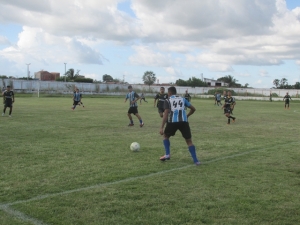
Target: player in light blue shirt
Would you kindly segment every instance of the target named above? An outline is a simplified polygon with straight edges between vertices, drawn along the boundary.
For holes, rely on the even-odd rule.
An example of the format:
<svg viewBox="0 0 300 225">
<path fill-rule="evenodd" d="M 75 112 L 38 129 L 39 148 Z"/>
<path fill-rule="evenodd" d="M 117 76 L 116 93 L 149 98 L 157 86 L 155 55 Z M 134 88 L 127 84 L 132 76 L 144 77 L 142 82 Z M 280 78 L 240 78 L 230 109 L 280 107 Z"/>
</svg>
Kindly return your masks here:
<svg viewBox="0 0 300 225">
<path fill-rule="evenodd" d="M 165 150 L 165 155 L 160 158 L 161 161 L 165 161 L 170 159 L 170 144 L 169 137 L 174 136 L 177 130 L 181 130 L 180 131 L 188 146 L 188 150 L 189 150 L 193 160 L 196 165 L 201 165 L 196 155 L 196 150 L 191 138 L 191 132 L 190 127 L 188 121 L 188 117 L 194 113 L 196 109 L 185 98 L 176 95 L 177 92 L 175 87 L 168 87 L 168 94 L 169 98 L 165 100 L 164 107 L 165 109 L 160 130 L 160 134 L 164 136 L 163 142 Z M 190 108 L 190 112 L 186 113 L 185 107 Z M 166 123 L 166 128 L 165 126 Z"/>
</svg>

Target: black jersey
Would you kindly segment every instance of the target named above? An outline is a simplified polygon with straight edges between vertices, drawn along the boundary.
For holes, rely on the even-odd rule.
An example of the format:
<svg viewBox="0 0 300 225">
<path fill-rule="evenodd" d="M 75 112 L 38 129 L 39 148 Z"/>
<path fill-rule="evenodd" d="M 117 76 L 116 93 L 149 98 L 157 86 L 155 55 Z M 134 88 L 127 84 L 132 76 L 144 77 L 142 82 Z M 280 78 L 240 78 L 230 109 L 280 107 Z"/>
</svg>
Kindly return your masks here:
<svg viewBox="0 0 300 225">
<path fill-rule="evenodd" d="M 191 98 L 191 97 L 189 93 L 186 93 L 184 97 L 186 100 L 190 102 Z"/>
<path fill-rule="evenodd" d="M 164 108 L 164 104 L 165 100 L 169 97 L 168 96 L 165 92 L 164 94 L 159 93 L 153 98 L 157 100 L 158 98 L 157 107 L 160 108 Z"/>
<path fill-rule="evenodd" d="M 287 102 L 289 102 L 290 98 L 291 99 L 290 95 L 286 94 L 288 95 L 285 95 L 283 99 Z"/>
<path fill-rule="evenodd" d="M 6 91 L 8 90 L 4 91 L 3 96 L 5 104 L 6 103 L 12 103 L 12 100 L 14 96 L 14 92 L 12 91 Z"/>
<path fill-rule="evenodd" d="M 225 101 L 225 108 L 231 108 L 231 107 L 235 102 L 234 96 L 233 98 L 232 96 L 230 97 L 226 96 Z"/>
</svg>

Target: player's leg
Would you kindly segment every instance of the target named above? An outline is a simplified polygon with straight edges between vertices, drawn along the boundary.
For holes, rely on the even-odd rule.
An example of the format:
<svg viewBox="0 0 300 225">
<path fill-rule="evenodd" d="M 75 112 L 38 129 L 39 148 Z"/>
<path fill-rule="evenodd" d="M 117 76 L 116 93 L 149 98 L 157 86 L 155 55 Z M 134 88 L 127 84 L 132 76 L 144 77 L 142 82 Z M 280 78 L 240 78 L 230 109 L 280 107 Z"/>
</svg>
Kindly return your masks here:
<svg viewBox="0 0 300 225">
<path fill-rule="evenodd" d="M 144 126 L 144 124 L 140 115 L 138 114 L 138 112 L 135 113 L 134 115 L 139 119 L 139 122 L 140 122 L 140 127 L 143 127 Z M 136 110 L 137 111 L 137 110 Z"/>
<path fill-rule="evenodd" d="M 11 117 L 12 109 L 13 108 L 12 105 L 8 108 L 10 108 L 9 113 L 9 117 Z"/>
<path fill-rule="evenodd" d="M 81 104 L 84 108 L 84 105 L 82 101 L 80 101 Z"/>
<path fill-rule="evenodd" d="M 172 136 L 174 136 L 178 128 L 176 127 L 177 123 L 167 123 L 166 128 L 165 126 L 163 137 L 164 137 L 163 142 L 164 147 L 165 151 L 165 155 L 160 157 L 160 160 L 163 161 L 170 160 L 170 142 L 169 138 Z"/>
<path fill-rule="evenodd" d="M 192 141 L 191 136 L 191 132 L 190 128 L 189 123 L 185 122 L 187 123 L 183 123 L 180 125 L 180 129 L 181 133 L 185 140 L 188 146 L 188 149 L 190 153 L 194 163 L 196 164 L 194 165 L 200 165 L 200 163 L 197 157 L 196 153 L 196 149 Z"/>
<path fill-rule="evenodd" d="M 2 115 L 3 117 L 5 115 L 6 109 L 7 107 L 5 103 Z"/>
<path fill-rule="evenodd" d="M 130 121 L 130 122 L 128 126 L 133 126 L 134 125 L 133 120 L 131 115 L 132 111 L 132 107 L 130 107 L 128 111 L 127 115 Z"/>
<path fill-rule="evenodd" d="M 158 112 L 161 118 L 163 117 L 163 112 L 164 110 L 162 108 L 158 108 Z"/>
</svg>

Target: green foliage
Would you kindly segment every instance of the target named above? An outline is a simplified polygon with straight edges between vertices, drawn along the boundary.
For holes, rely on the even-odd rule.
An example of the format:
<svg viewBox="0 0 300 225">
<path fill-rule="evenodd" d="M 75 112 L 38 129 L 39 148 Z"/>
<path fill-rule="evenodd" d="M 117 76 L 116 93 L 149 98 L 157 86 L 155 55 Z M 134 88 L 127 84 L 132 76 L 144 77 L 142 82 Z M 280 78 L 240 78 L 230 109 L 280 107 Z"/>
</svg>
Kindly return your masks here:
<svg viewBox="0 0 300 225">
<path fill-rule="evenodd" d="M 86 78 L 78 77 L 74 79 L 74 82 L 87 83 L 93 83 L 93 79 L 91 78 Z"/>
<path fill-rule="evenodd" d="M 149 85 L 149 89 L 150 87 L 150 85 L 154 84 L 154 83 L 156 80 L 156 75 L 151 71 L 146 71 L 143 76 L 142 81 L 143 79 L 144 84 Z"/>
<path fill-rule="evenodd" d="M 179 79 L 175 81 L 177 82 L 175 82 L 177 86 L 182 86 L 197 87 L 207 87 L 207 84 L 200 79 L 196 78 L 197 77 L 192 77 L 185 81 L 186 80 Z"/>
<path fill-rule="evenodd" d="M 104 74 L 102 77 L 103 82 L 109 82 L 113 81 L 113 77 L 110 75 Z"/>
<path fill-rule="evenodd" d="M 241 87 L 241 85 L 237 83 L 239 81 L 237 80 L 233 77 L 234 76 L 228 75 L 227 76 L 216 79 L 219 81 L 222 81 L 228 84 L 228 87 Z"/>
</svg>

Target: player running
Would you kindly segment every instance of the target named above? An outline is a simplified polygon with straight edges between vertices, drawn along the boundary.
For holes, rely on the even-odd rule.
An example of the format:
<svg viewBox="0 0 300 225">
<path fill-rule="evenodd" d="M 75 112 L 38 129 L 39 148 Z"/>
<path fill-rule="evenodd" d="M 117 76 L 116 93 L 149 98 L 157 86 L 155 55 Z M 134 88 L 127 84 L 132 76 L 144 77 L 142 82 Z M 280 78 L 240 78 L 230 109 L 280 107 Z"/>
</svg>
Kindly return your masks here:
<svg viewBox="0 0 300 225">
<path fill-rule="evenodd" d="M 283 99 L 284 102 L 285 100 L 285 110 L 287 106 L 289 110 L 289 103 L 291 99 L 291 98 L 288 92 L 287 92 Z"/>
<path fill-rule="evenodd" d="M 222 107 L 221 99 L 221 95 L 218 91 L 216 94 L 216 100 L 217 106 L 221 105 Z"/>
<path fill-rule="evenodd" d="M 14 93 L 11 89 L 11 86 L 8 85 L 6 90 L 2 93 L 3 97 L 3 101 L 4 107 L 2 115 L 3 117 L 5 114 L 7 106 L 8 107 L 10 108 L 9 113 L 9 117 L 11 117 L 12 110 L 14 101 L 15 101 Z"/>
<path fill-rule="evenodd" d="M 225 102 L 222 108 L 223 110 L 224 108 L 224 112 L 225 116 L 229 119 L 228 120 L 227 124 L 229 125 L 230 124 L 230 120 L 231 118 L 234 123 L 236 118 L 231 116 L 232 112 L 232 110 L 235 104 L 236 104 L 235 99 L 231 96 L 231 92 L 229 90 L 225 99 Z"/>
<path fill-rule="evenodd" d="M 160 91 L 154 98 L 154 107 L 157 107 L 158 108 L 158 112 L 161 118 L 163 117 L 164 109 L 164 104 L 165 100 L 169 97 L 168 96 L 165 92 L 165 88 L 161 86 Z M 156 103 L 157 100 L 157 105 Z"/>
<path fill-rule="evenodd" d="M 144 102 L 148 102 L 147 103 L 149 102 L 145 100 L 145 96 L 144 93 L 141 93 L 140 100 L 140 104 L 142 104 L 141 101 L 144 100 Z"/>
<path fill-rule="evenodd" d="M 134 91 L 133 92 L 132 87 L 130 84 L 128 87 L 129 92 L 126 96 L 125 100 L 123 101 L 126 102 L 128 98 L 129 100 L 129 104 L 130 106 L 127 114 L 130 121 L 129 125 L 127 126 L 134 126 L 133 120 L 131 114 L 133 114 L 138 118 L 140 123 L 140 127 L 143 127 L 144 125 L 144 124 L 141 117 L 138 113 L 137 104 L 137 102 L 140 98 L 138 94 Z"/>
<path fill-rule="evenodd" d="M 189 151 L 196 166 L 201 164 L 200 163 L 196 155 L 196 150 L 191 138 L 191 132 L 190 127 L 188 121 L 188 117 L 194 113 L 196 109 L 184 98 L 176 95 L 177 92 L 175 87 L 168 87 L 168 94 L 169 98 L 165 100 L 164 105 L 165 110 L 163 115 L 162 124 L 159 132 L 164 138 L 163 142 L 165 150 L 165 155 L 159 158 L 161 161 L 170 160 L 170 143 L 169 138 L 175 135 L 176 131 L 179 130 L 184 138 L 188 146 Z M 191 108 L 188 114 L 186 112 L 185 107 Z M 165 126 L 166 123 L 166 128 Z"/>
<path fill-rule="evenodd" d="M 73 105 L 72 110 L 73 110 L 75 109 L 78 104 L 79 106 L 80 101 L 81 103 L 82 94 L 80 93 L 78 88 L 77 88 L 73 95 Z"/>
</svg>

